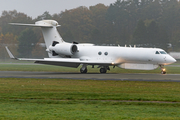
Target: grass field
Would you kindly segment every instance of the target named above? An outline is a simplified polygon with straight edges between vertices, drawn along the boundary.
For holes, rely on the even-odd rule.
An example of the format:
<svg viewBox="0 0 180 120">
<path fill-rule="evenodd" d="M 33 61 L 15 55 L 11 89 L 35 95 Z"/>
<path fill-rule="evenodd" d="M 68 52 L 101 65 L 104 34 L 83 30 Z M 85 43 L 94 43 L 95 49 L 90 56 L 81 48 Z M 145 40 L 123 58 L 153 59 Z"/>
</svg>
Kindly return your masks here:
<svg viewBox="0 0 180 120">
<path fill-rule="evenodd" d="M 8 119 L 13 120 L 42 120 L 58 119 L 73 120 L 118 120 L 122 119 L 131 120 L 180 120 L 180 82 L 149 82 L 127 81 L 118 81 L 104 80 L 100 81 L 94 80 L 81 80 L 59 79 L 47 79 L 15 78 L 0 78 L 0 119 L 4 120 Z M 0 63 L 0 71 L 40 71 L 63 72 L 79 72 L 79 68 L 68 68 L 55 66 L 41 65 L 25 63 L 21 64 L 17 63 Z M 112 69 L 111 67 L 111 71 L 107 71 L 110 73 L 155 73 L 159 74 L 161 70 L 157 69 L 152 71 L 126 70 L 118 68 Z M 172 65 L 174 66 L 167 66 L 166 69 L 169 74 L 180 74 L 179 62 Z M 89 67 L 88 69 L 90 73 L 99 73 L 99 69 Z"/>
<path fill-rule="evenodd" d="M 35 79 L 25 78 L 27 79 L 19 78 L 0 78 L 0 119 L 56 119 L 65 119 L 70 120 L 74 119 L 85 120 L 95 120 L 100 119 L 107 120 L 112 119 L 116 120 L 123 119 L 143 119 L 152 120 L 157 119 L 161 120 L 170 119 L 180 119 L 180 92 L 180 83 L 172 82 L 150 82 L 116 81 L 112 81 L 80 80 L 58 79 Z"/>
</svg>

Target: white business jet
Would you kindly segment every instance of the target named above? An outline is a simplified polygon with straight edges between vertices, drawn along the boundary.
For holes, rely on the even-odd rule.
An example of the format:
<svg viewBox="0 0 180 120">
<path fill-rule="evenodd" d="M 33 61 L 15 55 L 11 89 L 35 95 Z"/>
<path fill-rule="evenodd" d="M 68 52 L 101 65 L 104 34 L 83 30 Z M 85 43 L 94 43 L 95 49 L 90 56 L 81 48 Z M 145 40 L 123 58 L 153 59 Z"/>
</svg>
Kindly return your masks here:
<svg viewBox="0 0 180 120">
<path fill-rule="evenodd" d="M 76 42 L 70 43 L 65 42 L 59 34 L 56 28 L 60 26 L 57 21 L 51 20 L 41 20 L 43 21 L 39 21 L 34 24 L 9 23 L 12 25 L 30 26 L 37 27 L 41 27 L 47 49 L 46 50 L 49 56 L 49 58 L 40 59 L 36 59 L 16 58 L 14 57 L 7 47 L 6 48 L 7 51 L 11 59 L 21 60 L 34 61 L 35 63 L 52 65 L 61 66 L 72 67 L 76 68 L 80 65 L 82 65 L 81 69 L 80 70 L 81 73 L 87 73 L 87 66 L 91 64 L 94 69 L 94 65 L 98 65 L 98 68 L 100 68 L 100 73 L 106 73 L 108 69 L 109 70 L 110 70 L 109 66 L 113 66 L 113 68 L 116 66 L 122 68 L 128 69 L 147 70 L 151 70 L 155 69 L 159 66 L 160 66 L 162 75 L 166 73 L 166 69 L 165 71 L 164 66 L 165 65 L 171 64 L 177 61 L 163 50 L 158 48 L 142 48 L 132 47 L 110 46 L 97 46 L 93 44 L 81 44 Z"/>
</svg>

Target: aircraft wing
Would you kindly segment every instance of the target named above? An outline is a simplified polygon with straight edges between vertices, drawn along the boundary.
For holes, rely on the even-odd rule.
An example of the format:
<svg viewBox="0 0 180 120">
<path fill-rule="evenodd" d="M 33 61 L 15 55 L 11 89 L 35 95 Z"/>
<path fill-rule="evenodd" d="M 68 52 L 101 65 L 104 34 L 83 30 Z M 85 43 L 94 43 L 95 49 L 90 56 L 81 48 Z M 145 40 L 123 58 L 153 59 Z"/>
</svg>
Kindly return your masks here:
<svg viewBox="0 0 180 120">
<path fill-rule="evenodd" d="M 80 64 L 95 65 L 105 65 L 103 66 L 115 65 L 111 63 L 113 62 L 111 61 L 96 61 L 86 60 L 82 60 L 78 58 L 51 58 L 37 59 L 21 58 L 17 58 L 13 56 L 13 55 L 10 51 L 6 45 L 6 49 L 11 59 L 13 59 L 25 61 L 34 61 L 36 63 L 43 64 L 52 65 L 61 66 L 72 67 L 77 68 Z"/>
<path fill-rule="evenodd" d="M 107 62 L 93 61 L 82 61 L 78 58 L 46 58 L 42 59 L 35 59 L 35 63 L 44 64 L 53 65 L 60 66 L 73 67 L 77 68 L 80 64 L 95 65 L 112 65 L 111 62 Z M 25 60 L 30 60 L 28 59 L 22 59 Z"/>
</svg>

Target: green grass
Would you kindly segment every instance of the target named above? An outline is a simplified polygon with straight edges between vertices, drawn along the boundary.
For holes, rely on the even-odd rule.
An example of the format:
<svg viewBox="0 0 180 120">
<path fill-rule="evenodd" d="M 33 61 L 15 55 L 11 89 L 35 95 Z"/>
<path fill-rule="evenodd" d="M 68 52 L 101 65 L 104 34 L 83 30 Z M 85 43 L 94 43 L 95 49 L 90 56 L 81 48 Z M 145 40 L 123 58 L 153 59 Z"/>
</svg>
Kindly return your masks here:
<svg viewBox="0 0 180 120">
<path fill-rule="evenodd" d="M 104 80 L 100 81 L 94 80 L 80 80 L 58 79 L 35 79 L 25 78 L 27 79 L 19 78 L 0 78 L 0 119 L 7 119 L 14 120 L 18 119 L 23 120 L 29 120 L 33 119 L 38 120 L 42 119 L 45 120 L 54 119 L 77 120 L 100 120 L 98 119 L 107 120 L 112 119 L 116 120 L 123 119 L 132 120 L 130 119 L 145 120 L 180 120 L 180 82 L 149 82 L 127 81 L 112 81 Z M 21 64 L 1 63 L 0 68 L 1 71 L 28 71 L 73 72 L 79 72 L 80 67 L 78 68 L 70 68 L 55 66 L 33 64 L 25 63 Z M 107 73 L 160 73 L 160 69 L 150 71 L 134 70 L 127 70 L 119 68 L 113 69 L 111 66 L 111 70 Z M 175 66 L 168 66 L 166 68 L 168 74 L 180 74 L 180 68 Z M 99 73 L 99 68 L 94 68 L 88 67 L 88 73 Z M 180 65 L 176 63 L 175 65 Z"/>
<path fill-rule="evenodd" d="M 180 83 L 171 82 L 167 84 L 167 82 L 143 82 L 131 81 L 133 82 L 125 81 L 107 81 L 85 80 L 75 80 L 48 79 L 21 79 L 17 78 L 11 79 L 5 79 L 1 78 L 0 90 L 1 98 L 6 99 L 43 99 L 50 98 L 56 100 L 63 100 L 118 100 L 129 100 L 152 101 L 175 101 L 180 102 L 180 93 L 179 95 L 180 89 Z"/>
<path fill-rule="evenodd" d="M 98 102 L 88 102 L 90 101 L 82 102 L 59 102 L 54 104 L 52 103 L 46 103 L 48 104 L 42 103 L 31 103 L 24 101 L 26 102 L 17 102 L 11 101 L 9 102 L 1 102 L 0 106 L 1 108 L 0 119 L 20 119 L 24 120 L 29 119 L 41 119 L 45 120 L 54 119 L 79 120 L 115 120 L 128 119 L 126 120 L 134 119 L 157 120 L 176 120 L 180 119 L 180 112 L 179 105 L 155 104 L 144 104 L 124 103 L 120 103 Z"/>
<path fill-rule="evenodd" d="M 176 120 L 180 119 L 180 102 L 180 83 L 176 82 L 152 82 L 118 81 L 112 81 L 104 80 L 100 81 L 94 80 L 80 80 L 58 79 L 35 79 L 25 78 L 27 79 L 19 78 L 0 78 L 0 119 L 56 119 L 64 119 L 71 120 L 76 119 L 83 120 L 87 119 L 94 120 L 100 120 L 98 119 L 107 120 L 112 119 L 116 120 L 123 119 L 141 119 L 152 120 L 156 119 L 161 120 L 172 119 Z"/>
</svg>

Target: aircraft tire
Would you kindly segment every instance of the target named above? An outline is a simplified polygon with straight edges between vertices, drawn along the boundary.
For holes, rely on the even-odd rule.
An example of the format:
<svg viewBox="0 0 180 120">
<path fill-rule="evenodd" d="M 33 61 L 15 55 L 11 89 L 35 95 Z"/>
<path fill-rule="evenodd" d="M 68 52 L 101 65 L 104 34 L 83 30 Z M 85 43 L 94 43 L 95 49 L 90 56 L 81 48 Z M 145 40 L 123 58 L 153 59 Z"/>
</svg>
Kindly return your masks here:
<svg viewBox="0 0 180 120">
<path fill-rule="evenodd" d="M 108 71 L 104 68 L 100 68 L 100 73 L 106 73 Z"/>
<path fill-rule="evenodd" d="M 80 72 L 83 73 L 87 73 L 87 68 L 85 68 L 85 70 L 80 69 Z"/>
<path fill-rule="evenodd" d="M 166 71 L 161 71 L 161 74 L 166 74 Z"/>
</svg>

